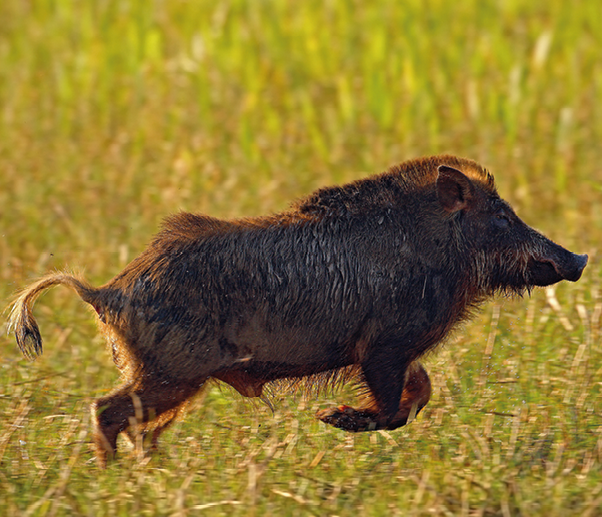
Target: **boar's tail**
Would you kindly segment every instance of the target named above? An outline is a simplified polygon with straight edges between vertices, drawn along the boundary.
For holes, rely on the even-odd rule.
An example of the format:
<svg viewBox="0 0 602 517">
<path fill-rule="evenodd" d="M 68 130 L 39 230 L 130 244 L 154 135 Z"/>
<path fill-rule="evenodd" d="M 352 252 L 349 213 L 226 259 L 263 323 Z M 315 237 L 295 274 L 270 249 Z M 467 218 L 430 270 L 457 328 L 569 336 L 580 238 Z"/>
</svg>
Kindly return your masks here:
<svg viewBox="0 0 602 517">
<path fill-rule="evenodd" d="M 85 301 L 92 304 L 98 291 L 85 281 L 67 273 L 52 273 L 41 278 L 18 294 L 16 299 L 13 303 L 8 320 L 8 333 L 14 333 L 19 347 L 26 358 L 32 360 L 42 354 L 42 340 L 37 323 L 33 315 L 32 308 L 35 301 L 42 292 L 48 288 L 58 284 L 66 285 L 75 291 Z"/>
</svg>

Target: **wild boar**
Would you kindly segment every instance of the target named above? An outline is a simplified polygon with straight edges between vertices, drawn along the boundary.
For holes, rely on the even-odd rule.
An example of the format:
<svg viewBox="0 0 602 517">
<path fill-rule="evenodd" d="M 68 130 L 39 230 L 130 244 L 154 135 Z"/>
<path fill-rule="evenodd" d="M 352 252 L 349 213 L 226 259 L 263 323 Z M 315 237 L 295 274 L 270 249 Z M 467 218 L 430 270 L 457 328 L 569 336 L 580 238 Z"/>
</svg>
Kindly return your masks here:
<svg viewBox="0 0 602 517">
<path fill-rule="evenodd" d="M 265 384 L 282 379 L 353 380 L 366 394 L 359 407 L 340 406 L 318 412 L 319 419 L 350 432 L 402 427 L 429 402 L 431 390 L 429 378 L 418 358 L 435 348 L 478 304 L 497 292 L 517 294 L 564 280 L 578 281 L 589 257 L 569 252 L 526 225 L 496 191 L 493 176 L 474 161 L 446 155 L 407 161 L 383 173 L 341 186 L 322 188 L 281 214 L 228 221 L 190 213 L 169 216 L 146 250 L 106 285 L 95 289 L 84 280 L 63 272 L 46 275 L 18 295 L 8 322 L 24 355 L 32 359 L 43 351 L 41 337 L 31 307 L 42 290 L 57 284 L 67 285 L 96 310 L 99 326 L 124 377 L 120 388 L 92 403 L 95 445 L 100 466 L 115 455 L 117 436 L 137 421 L 145 432 L 152 432 L 153 443 L 210 377 L 229 384 L 245 397 L 260 397 Z"/>
</svg>

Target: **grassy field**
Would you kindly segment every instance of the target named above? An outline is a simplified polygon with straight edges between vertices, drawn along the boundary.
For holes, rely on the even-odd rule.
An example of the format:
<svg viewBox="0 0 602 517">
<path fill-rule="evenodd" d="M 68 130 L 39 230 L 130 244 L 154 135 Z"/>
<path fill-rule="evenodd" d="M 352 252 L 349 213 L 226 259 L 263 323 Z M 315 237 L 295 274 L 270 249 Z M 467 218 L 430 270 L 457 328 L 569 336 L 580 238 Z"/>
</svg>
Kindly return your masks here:
<svg viewBox="0 0 602 517">
<path fill-rule="evenodd" d="M 0 336 L 0 515 L 41 516 L 346 515 L 602 516 L 602 286 L 598 247 L 602 237 L 602 20 L 599 1 L 380 1 L 151 1 L 3 0 L 0 4 L 0 295 L 4 306 L 17 288 L 46 271 L 75 266 L 95 284 L 105 283 L 142 250 L 166 214 L 187 209 L 225 218 L 274 212 L 317 187 L 358 178 L 412 157 L 447 152 L 476 159 L 495 173 L 501 194 L 512 202 L 523 219 L 573 251 L 591 255 L 582 281 L 534 292 L 530 298 L 492 301 L 426 363 L 434 385 L 433 399 L 414 423 L 397 431 L 349 435 L 314 420 L 314 412 L 335 402 L 350 402 L 350 390 L 311 400 L 296 395 L 278 400 L 274 410 L 245 400 L 228 388 L 213 388 L 195 411 L 163 436 L 162 453 L 147 459 L 126 448 L 114 466 L 102 472 L 93 464 L 88 404 L 115 386 L 119 378 L 88 309 L 67 289 L 57 289 L 40 300 L 35 310 L 45 341 L 45 354 L 32 365 L 22 358 L 11 336 Z"/>
</svg>

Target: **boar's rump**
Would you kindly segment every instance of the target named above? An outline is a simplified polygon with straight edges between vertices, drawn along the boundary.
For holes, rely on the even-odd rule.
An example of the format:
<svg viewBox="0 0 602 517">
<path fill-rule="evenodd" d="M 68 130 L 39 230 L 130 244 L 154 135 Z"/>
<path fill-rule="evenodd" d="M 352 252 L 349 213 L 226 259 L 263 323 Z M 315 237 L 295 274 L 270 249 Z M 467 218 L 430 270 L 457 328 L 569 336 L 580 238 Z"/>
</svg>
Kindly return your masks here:
<svg viewBox="0 0 602 517">
<path fill-rule="evenodd" d="M 492 175 L 474 161 L 445 155 L 404 162 L 381 174 L 344 185 L 323 188 L 277 215 L 226 221 L 188 212 L 170 216 L 145 251 L 108 283 L 96 289 L 82 279 L 65 273 L 48 274 L 24 290 L 16 300 L 9 319 L 21 351 L 31 359 L 42 352 L 42 340 L 31 309 L 36 298 L 45 288 L 58 284 L 67 285 L 96 310 L 100 328 L 124 377 L 121 386 L 92 404 L 97 456 L 100 466 L 115 455 L 118 433 L 132 436 L 131 421 L 139 422 L 135 431 L 151 434 L 152 444 L 210 377 L 229 384 L 246 397 L 261 397 L 264 384 L 279 380 L 311 378 L 312 382 L 354 380 L 364 394 L 359 407 L 340 406 L 318 412 L 319 419 L 348 431 L 394 429 L 405 424 L 427 404 L 431 391 L 429 377 L 418 359 L 436 346 L 478 304 L 496 292 L 517 293 L 565 280 L 578 281 L 588 257 L 571 253 L 526 225 L 497 193 Z"/>
</svg>

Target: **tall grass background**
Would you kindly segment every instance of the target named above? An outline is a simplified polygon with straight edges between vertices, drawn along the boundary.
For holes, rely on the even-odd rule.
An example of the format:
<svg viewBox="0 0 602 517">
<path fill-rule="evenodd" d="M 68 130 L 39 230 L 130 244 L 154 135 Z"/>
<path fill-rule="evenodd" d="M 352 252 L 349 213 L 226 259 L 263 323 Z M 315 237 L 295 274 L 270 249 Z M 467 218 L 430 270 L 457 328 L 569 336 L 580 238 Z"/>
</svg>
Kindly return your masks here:
<svg viewBox="0 0 602 517">
<path fill-rule="evenodd" d="M 68 290 L 54 290 L 37 303 L 36 313 L 45 341 L 45 355 L 32 365 L 21 358 L 11 336 L 0 337 L 0 515 L 467 515 L 602 515 L 602 367 L 599 244 L 602 238 L 602 9 L 597 1 L 374 1 L 135 1 L 3 0 L 0 7 L 0 298 L 7 303 L 14 291 L 47 270 L 77 267 L 95 284 L 105 283 L 144 248 L 165 215 L 183 209 L 229 218 L 275 212 L 318 187 L 360 178 L 412 157 L 447 152 L 476 159 L 495 173 L 500 192 L 525 220 L 570 249 L 591 255 L 582 281 L 536 292 L 526 299 L 495 299 L 427 362 L 435 388 L 432 401 L 413 424 L 394 432 L 349 435 L 313 420 L 315 409 L 352 399 L 352 391 L 317 398 L 289 397 L 276 401 L 275 410 L 244 400 L 228 388 L 210 390 L 196 411 L 164 435 L 162 453 L 148 458 L 127 449 L 108 471 L 98 471 L 92 459 L 88 404 L 116 384 L 119 378 L 89 313 Z"/>
</svg>

